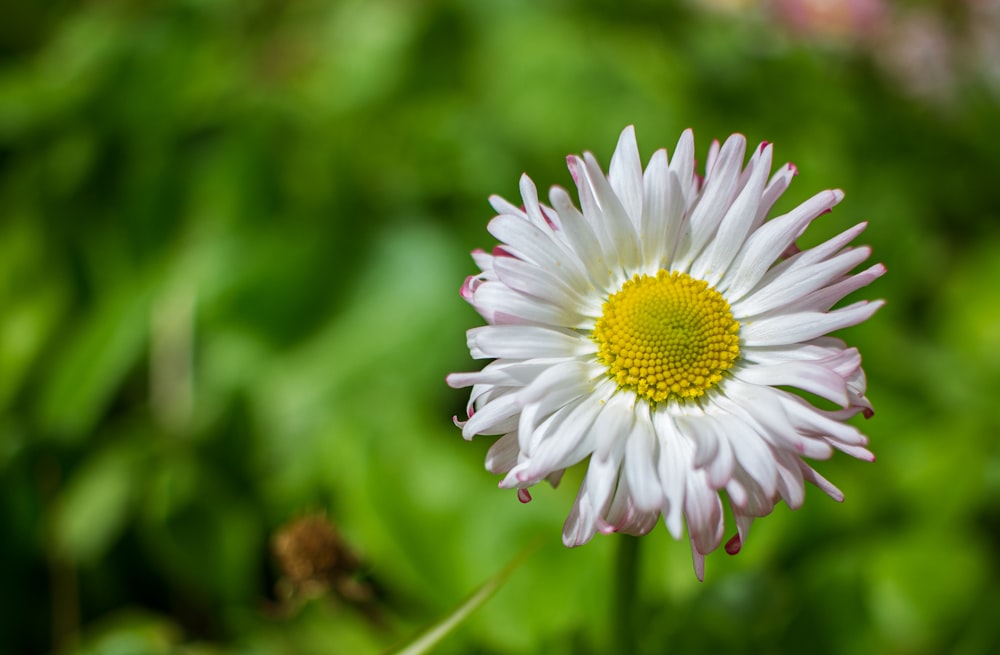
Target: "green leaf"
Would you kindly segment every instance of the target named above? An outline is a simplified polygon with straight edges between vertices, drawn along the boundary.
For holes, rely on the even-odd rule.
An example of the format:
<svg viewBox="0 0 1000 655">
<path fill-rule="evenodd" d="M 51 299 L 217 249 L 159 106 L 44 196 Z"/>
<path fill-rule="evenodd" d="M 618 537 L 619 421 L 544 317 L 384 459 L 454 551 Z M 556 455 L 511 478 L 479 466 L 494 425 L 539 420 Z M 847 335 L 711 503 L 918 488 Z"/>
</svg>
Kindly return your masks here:
<svg viewBox="0 0 1000 655">
<path fill-rule="evenodd" d="M 93 562 L 100 558 L 124 528 L 141 475 L 136 466 L 136 453 L 129 443 L 117 442 L 90 457 L 81 468 L 76 471 L 58 498 L 51 514 L 54 547 L 61 556 L 75 562 Z"/>
<path fill-rule="evenodd" d="M 99 302 L 78 323 L 74 322 L 65 342 L 52 359 L 54 365 L 40 396 L 38 408 L 40 421 L 45 430 L 54 436 L 72 440 L 82 439 L 98 422 L 129 374 L 145 358 L 149 335 L 152 303 L 158 290 L 162 289 L 168 272 L 162 264 L 153 262 L 137 273 L 119 269 L 114 286 L 103 293 Z"/>
</svg>

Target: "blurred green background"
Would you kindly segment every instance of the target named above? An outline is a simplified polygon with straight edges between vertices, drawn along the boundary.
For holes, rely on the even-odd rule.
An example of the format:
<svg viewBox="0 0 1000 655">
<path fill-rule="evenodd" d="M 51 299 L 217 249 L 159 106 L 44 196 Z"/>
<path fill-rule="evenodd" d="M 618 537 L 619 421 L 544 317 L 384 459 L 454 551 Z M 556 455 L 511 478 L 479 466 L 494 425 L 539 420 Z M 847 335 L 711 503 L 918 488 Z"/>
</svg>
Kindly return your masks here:
<svg viewBox="0 0 1000 655">
<path fill-rule="evenodd" d="M 817 466 L 848 495 L 842 506 L 811 489 L 804 509 L 762 519 L 740 556 L 711 555 L 705 583 L 694 580 L 687 544 L 673 542 L 663 527 L 642 540 L 642 587 L 636 619 L 645 653 L 989 653 L 1000 647 L 1000 413 L 1000 3 L 983 0 L 929 1 L 715 0 L 711 2 L 523 0 L 150 0 L 9 0 L 0 5 L 0 645 L 2 653 L 373 653 L 399 642 L 448 611 L 541 534 L 542 546 L 492 599 L 441 646 L 445 653 L 614 653 L 610 623 L 615 536 L 567 551 L 559 539 L 581 472 L 523 506 L 481 467 L 490 438 L 465 443 L 449 418 L 463 409 L 466 394 L 443 385 L 447 372 L 478 367 L 466 354 L 464 330 L 481 322 L 457 294 L 473 247 L 490 247 L 488 194 L 517 199 L 518 175 L 526 170 L 541 188 L 571 184 L 563 156 L 591 149 L 606 164 L 622 127 L 635 123 L 644 160 L 692 126 L 701 160 L 711 140 L 738 131 L 776 144 L 776 162 L 794 161 L 801 173 L 777 209 L 786 210 L 823 188 L 843 187 L 847 199 L 804 238 L 813 244 L 865 219 L 871 223 L 863 238 L 890 273 L 858 296 L 889 299 L 874 320 L 843 335 L 862 350 L 878 415 L 864 424 L 879 461 L 869 465 L 841 456 Z"/>
</svg>

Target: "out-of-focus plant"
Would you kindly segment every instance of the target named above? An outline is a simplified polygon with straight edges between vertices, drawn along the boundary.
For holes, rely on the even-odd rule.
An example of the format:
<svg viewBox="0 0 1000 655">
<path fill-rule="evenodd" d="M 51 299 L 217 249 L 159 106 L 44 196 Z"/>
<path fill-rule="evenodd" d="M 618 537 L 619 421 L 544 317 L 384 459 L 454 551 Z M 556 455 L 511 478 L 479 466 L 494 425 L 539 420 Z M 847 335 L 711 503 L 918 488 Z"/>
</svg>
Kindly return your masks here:
<svg viewBox="0 0 1000 655">
<path fill-rule="evenodd" d="M 443 383 L 446 372 L 470 367 L 460 337 L 474 316 L 453 293 L 490 214 L 488 194 L 514 195 L 517 176 L 528 169 L 541 186 L 571 183 L 559 159 L 632 122 L 650 143 L 665 143 L 683 129 L 719 136 L 735 131 L 781 143 L 783 157 L 850 193 L 841 210 L 816 222 L 816 242 L 867 218 L 867 238 L 892 271 L 874 292 L 892 300 L 875 324 L 849 332 L 862 350 L 879 419 L 869 430 L 880 445 L 877 467 L 823 466 L 853 501 L 755 527 L 756 549 L 739 560 L 712 559 L 713 578 L 700 586 L 690 575 L 685 546 L 649 534 L 635 619 L 649 652 L 796 651 L 806 642 L 823 652 L 989 652 L 999 639 L 991 603 L 1000 520 L 1000 454 L 996 449 L 995 276 L 1000 155 L 990 3 L 893 3 L 888 16 L 931 15 L 948 38 L 948 102 L 928 102 L 901 84 L 875 41 L 844 48 L 744 12 L 707 13 L 694 3 L 514 2 L 351 0 L 42 3 L 16 0 L 0 5 L 0 526 L 0 650 L 7 652 L 379 652 L 447 614 L 534 538 L 562 520 L 581 472 L 525 507 L 495 490 L 447 419 L 465 403 Z M 522 564 L 494 596 L 439 645 L 443 652 L 602 652 L 609 643 L 610 543 L 567 552 L 555 538 Z M 336 588 L 286 604 L 271 540 L 288 521 L 323 511 L 360 566 L 351 576 L 372 593 L 361 600 Z"/>
</svg>

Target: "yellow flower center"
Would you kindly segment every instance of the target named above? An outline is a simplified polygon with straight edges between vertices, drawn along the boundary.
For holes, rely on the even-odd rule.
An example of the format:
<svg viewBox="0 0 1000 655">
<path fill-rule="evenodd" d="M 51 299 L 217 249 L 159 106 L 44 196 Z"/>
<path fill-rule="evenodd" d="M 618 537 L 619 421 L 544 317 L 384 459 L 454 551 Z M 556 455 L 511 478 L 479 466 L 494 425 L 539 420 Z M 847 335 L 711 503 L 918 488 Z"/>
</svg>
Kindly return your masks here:
<svg viewBox="0 0 1000 655">
<path fill-rule="evenodd" d="M 739 326 L 723 296 L 706 282 L 695 279 L 685 273 L 660 270 L 655 276 L 635 275 L 604 303 L 602 315 L 597 322 L 591 337 L 599 344 L 598 358 L 608 369 L 608 374 L 622 388 L 630 389 L 653 403 L 697 398 L 721 381 L 724 373 L 732 367 L 739 354 Z"/>
</svg>

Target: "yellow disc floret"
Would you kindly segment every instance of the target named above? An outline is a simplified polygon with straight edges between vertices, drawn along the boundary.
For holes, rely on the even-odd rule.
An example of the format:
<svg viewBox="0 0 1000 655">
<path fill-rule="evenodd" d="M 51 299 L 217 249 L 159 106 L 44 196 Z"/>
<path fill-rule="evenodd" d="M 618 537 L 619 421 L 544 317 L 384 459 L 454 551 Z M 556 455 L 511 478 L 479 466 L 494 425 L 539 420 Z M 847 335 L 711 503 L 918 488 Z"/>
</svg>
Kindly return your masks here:
<svg viewBox="0 0 1000 655">
<path fill-rule="evenodd" d="M 707 283 L 681 272 L 661 270 L 654 276 L 636 275 L 604 303 L 602 313 L 591 336 L 599 345 L 598 360 L 607 366 L 609 376 L 622 388 L 627 388 L 654 403 L 697 398 L 721 381 L 724 373 L 732 367 L 739 354 L 739 323 L 734 319 L 729 305 L 722 295 Z"/>
</svg>

